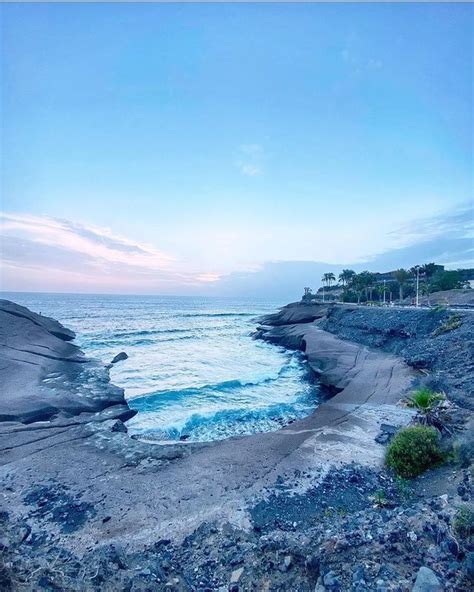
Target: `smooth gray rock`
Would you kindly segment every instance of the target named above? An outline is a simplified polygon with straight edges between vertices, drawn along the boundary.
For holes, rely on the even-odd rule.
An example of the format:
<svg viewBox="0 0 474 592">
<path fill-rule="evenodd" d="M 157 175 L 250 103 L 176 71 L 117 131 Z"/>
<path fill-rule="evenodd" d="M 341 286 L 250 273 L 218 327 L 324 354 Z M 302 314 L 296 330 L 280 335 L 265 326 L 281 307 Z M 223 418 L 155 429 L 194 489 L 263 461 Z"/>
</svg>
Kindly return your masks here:
<svg viewBox="0 0 474 592">
<path fill-rule="evenodd" d="M 86 413 L 95 413 L 114 406 L 120 406 L 120 413 L 117 417 L 124 418 L 122 405 L 126 405 L 123 390 L 110 383 L 108 372 L 104 366 L 97 361 L 86 357 L 78 347 L 69 342 L 75 335 L 56 321 L 42 316 L 12 302 L 0 300 L 0 422 L 15 421 L 26 423 L 48 420 L 55 417 L 71 417 Z M 129 410 L 128 417 L 132 417 L 135 413 Z"/>
<path fill-rule="evenodd" d="M 286 325 L 304 323 L 308 323 L 323 317 L 327 314 L 328 310 L 331 305 L 318 303 L 311 303 L 298 302 L 289 304 L 282 308 L 279 312 L 258 318 L 258 322 L 263 325 L 279 326 Z"/>
<path fill-rule="evenodd" d="M 41 327 L 54 336 L 65 341 L 72 341 L 75 337 L 75 333 L 71 330 L 65 327 L 60 323 L 54 319 L 35 313 L 24 307 L 8 300 L 0 299 L 0 311 L 18 318 L 23 318 L 40 327 Z"/>
<path fill-rule="evenodd" d="M 435 573 L 430 569 L 422 565 L 418 571 L 415 583 L 412 592 L 443 592 L 443 587 Z"/>
</svg>

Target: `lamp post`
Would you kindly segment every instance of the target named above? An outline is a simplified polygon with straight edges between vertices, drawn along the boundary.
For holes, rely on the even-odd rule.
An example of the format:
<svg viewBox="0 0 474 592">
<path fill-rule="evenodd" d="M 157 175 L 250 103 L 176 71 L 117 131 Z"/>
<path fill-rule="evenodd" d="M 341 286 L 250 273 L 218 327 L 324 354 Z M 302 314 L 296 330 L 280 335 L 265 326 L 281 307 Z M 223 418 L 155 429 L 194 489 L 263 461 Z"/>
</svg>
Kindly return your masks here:
<svg viewBox="0 0 474 592">
<path fill-rule="evenodd" d="M 416 307 L 419 307 L 419 266 L 417 266 L 416 269 Z"/>
</svg>

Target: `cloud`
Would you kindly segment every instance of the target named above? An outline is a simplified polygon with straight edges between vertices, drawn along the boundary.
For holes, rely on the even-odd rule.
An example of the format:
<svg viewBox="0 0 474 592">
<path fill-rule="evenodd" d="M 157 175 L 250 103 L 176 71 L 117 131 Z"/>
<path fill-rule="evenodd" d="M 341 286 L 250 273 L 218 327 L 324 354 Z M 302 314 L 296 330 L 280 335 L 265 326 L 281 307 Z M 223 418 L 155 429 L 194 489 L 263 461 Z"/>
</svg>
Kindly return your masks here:
<svg viewBox="0 0 474 592">
<path fill-rule="evenodd" d="M 137 292 L 163 292 L 174 293 L 181 290 L 193 289 L 218 280 L 218 275 L 207 271 L 194 273 L 176 271 L 176 257 L 147 244 L 137 242 L 116 234 L 108 229 L 45 216 L 0 213 L 0 220 L 2 275 L 2 289 L 21 290 L 70 290 L 84 291 L 93 286 L 95 290 Z"/>
<path fill-rule="evenodd" d="M 431 240 L 438 238 L 447 238 L 474 239 L 474 202 L 463 203 L 449 211 L 445 211 L 424 219 L 414 221 L 395 230 L 392 235 L 401 235 L 406 244 L 415 244 L 422 241 Z"/>
<path fill-rule="evenodd" d="M 403 226 L 388 234 L 396 237 L 399 246 L 374 255 L 362 257 L 356 262 L 351 257 L 350 247 L 345 249 L 347 259 L 332 262 L 324 261 L 278 261 L 266 262 L 255 272 L 236 272 L 225 275 L 211 286 L 215 294 L 242 296 L 271 297 L 281 299 L 281 302 L 295 300 L 301 296 L 304 286 L 319 287 L 322 274 L 326 272 L 333 272 L 337 276 L 343 268 L 350 268 L 360 272 L 366 269 L 381 272 L 433 261 L 444 265 L 449 269 L 474 267 L 474 217 L 472 204 L 462 204 L 452 209 L 427 218 L 423 218 Z"/>
<path fill-rule="evenodd" d="M 253 177 L 257 176 L 263 173 L 264 150 L 262 146 L 258 144 L 244 144 L 239 147 L 238 154 L 235 164 L 243 175 Z"/>
<path fill-rule="evenodd" d="M 395 231 L 383 230 L 385 248 L 363 256 L 363 248 L 355 249 L 349 229 L 331 228 L 326 236 L 319 232 L 309 233 L 304 237 L 290 233 L 292 223 L 266 235 L 265 229 L 221 229 L 210 227 L 202 244 L 189 238 L 188 251 L 193 249 L 197 256 L 180 259 L 153 246 L 121 236 L 107 229 L 44 216 L 21 214 L 0 214 L 0 229 L 1 289 L 15 291 L 102 292 L 141 294 L 183 294 L 280 298 L 282 302 L 300 297 L 303 286 L 318 287 L 322 273 L 329 272 L 338 273 L 345 267 L 361 270 L 384 271 L 431 261 L 444 264 L 449 268 L 472 267 L 474 255 L 474 217 L 472 204 L 462 204 L 447 211 L 403 225 Z M 341 243 L 340 236 L 349 237 L 338 250 L 322 250 L 321 246 L 334 238 Z M 302 261 L 301 253 L 321 253 L 317 258 Z M 216 256 L 227 264 L 216 270 Z M 248 246 L 248 250 L 239 250 L 241 244 Z"/>
</svg>

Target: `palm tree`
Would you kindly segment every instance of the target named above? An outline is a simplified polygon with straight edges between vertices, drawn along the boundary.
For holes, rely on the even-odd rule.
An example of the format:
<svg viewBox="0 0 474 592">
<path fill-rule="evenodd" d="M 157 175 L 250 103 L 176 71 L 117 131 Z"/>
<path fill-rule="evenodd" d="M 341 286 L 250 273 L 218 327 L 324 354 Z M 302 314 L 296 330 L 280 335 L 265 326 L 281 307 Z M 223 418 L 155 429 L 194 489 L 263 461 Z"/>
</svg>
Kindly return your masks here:
<svg viewBox="0 0 474 592">
<path fill-rule="evenodd" d="M 322 280 L 326 285 L 326 286 L 330 287 L 332 281 L 335 281 L 336 279 L 333 273 L 324 273 Z"/>
<path fill-rule="evenodd" d="M 403 299 L 403 289 L 411 275 L 408 271 L 402 268 L 401 268 L 394 272 L 394 276 L 398 284 L 399 288 L 399 300 L 402 301 Z"/>
<path fill-rule="evenodd" d="M 384 294 L 387 290 L 386 285 L 380 284 L 379 285 L 375 287 L 375 290 L 378 295 L 379 299 L 379 301 L 382 301 L 384 296 Z"/>
<path fill-rule="evenodd" d="M 348 269 L 343 269 L 343 271 L 339 274 L 338 278 L 344 288 L 345 288 L 349 285 L 356 274 L 354 270 Z"/>
<path fill-rule="evenodd" d="M 375 275 L 368 271 L 362 271 L 357 277 L 359 278 L 359 282 L 363 287 L 365 291 L 367 300 L 372 299 L 372 290 L 373 290 Z"/>
<path fill-rule="evenodd" d="M 362 274 L 357 274 L 353 276 L 351 285 L 352 285 L 353 290 L 356 292 L 358 300 L 356 304 L 360 304 L 361 296 L 365 288 L 364 278 L 360 276 L 362 276 Z"/>
<path fill-rule="evenodd" d="M 435 263 L 429 263 L 422 265 L 420 268 L 420 272 L 428 278 L 432 277 L 436 271 L 437 271 L 438 267 Z"/>
</svg>

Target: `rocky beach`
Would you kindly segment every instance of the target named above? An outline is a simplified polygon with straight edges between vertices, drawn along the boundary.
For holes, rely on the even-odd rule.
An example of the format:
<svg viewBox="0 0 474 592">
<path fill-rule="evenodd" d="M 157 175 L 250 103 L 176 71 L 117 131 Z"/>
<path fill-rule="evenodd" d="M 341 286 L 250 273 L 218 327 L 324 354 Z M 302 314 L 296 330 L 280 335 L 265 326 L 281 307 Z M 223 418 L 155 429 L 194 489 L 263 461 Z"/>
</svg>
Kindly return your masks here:
<svg viewBox="0 0 474 592">
<path fill-rule="evenodd" d="M 275 431 L 213 442 L 152 443 L 127 434 L 127 421 L 135 415 L 121 390 L 110 382 L 108 366 L 86 356 L 74 343 L 74 333 L 55 321 L 6 300 L 0 301 L 1 408 L 0 421 L 1 479 L 0 589 L 9 590 L 67 590 L 286 591 L 463 591 L 472 588 L 473 558 L 471 517 L 473 344 L 474 313 L 469 310 L 390 308 L 335 304 L 295 303 L 259 319 L 254 338 L 302 352 L 325 395 L 313 414 Z M 451 421 L 449 461 L 412 480 L 401 480 L 383 466 L 387 444 L 395 432 L 412 421 L 415 411 L 402 403 L 409 393 L 421 385 L 445 392 Z"/>
</svg>

